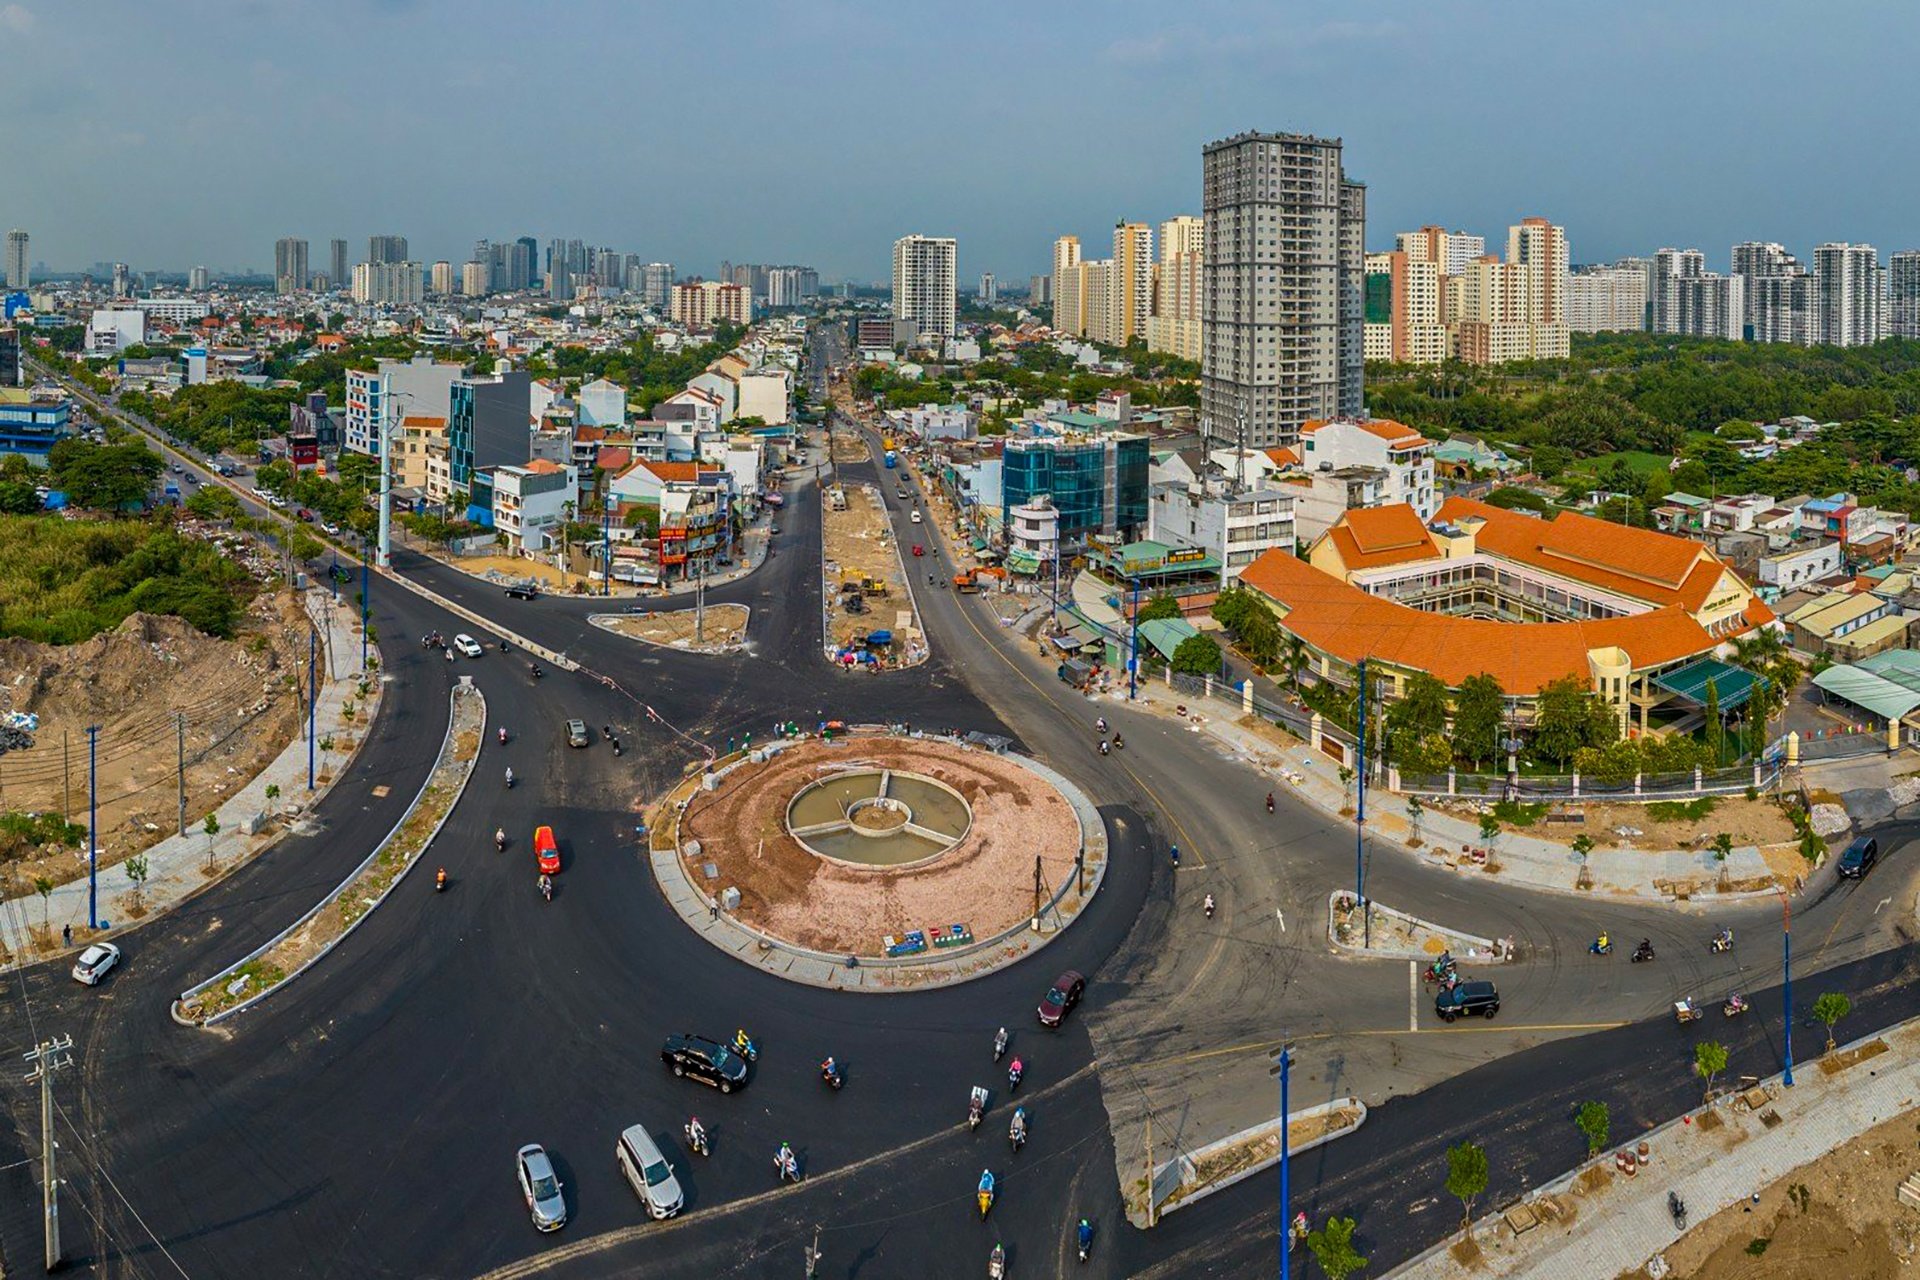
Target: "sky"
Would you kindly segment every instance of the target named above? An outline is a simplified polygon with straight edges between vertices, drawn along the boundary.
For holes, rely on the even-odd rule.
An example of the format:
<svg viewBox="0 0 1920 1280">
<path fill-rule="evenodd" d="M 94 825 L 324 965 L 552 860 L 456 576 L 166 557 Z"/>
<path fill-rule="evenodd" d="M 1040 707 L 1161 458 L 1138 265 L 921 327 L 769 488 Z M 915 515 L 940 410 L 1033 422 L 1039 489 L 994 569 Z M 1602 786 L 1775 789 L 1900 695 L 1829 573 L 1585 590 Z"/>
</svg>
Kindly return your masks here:
<svg viewBox="0 0 1920 1280">
<path fill-rule="evenodd" d="M 308 238 L 313 270 L 326 270 L 330 238 L 345 238 L 357 262 L 371 233 L 406 234 L 414 259 L 464 261 L 477 238 L 578 238 L 709 275 L 721 260 L 813 264 L 826 279 L 884 280 L 893 239 L 907 233 L 957 236 L 963 288 L 988 269 L 1010 283 L 1047 269 L 1052 238 L 1076 233 L 1095 257 L 1115 222 L 1200 212 L 1200 147 L 1249 128 L 1342 137 L 1347 175 L 1369 184 L 1368 245 L 1390 248 L 1393 232 L 1433 222 L 1486 235 L 1493 249 L 1521 216 L 1541 215 L 1567 226 L 1574 262 L 1603 261 L 1668 245 L 1702 248 L 1720 270 L 1737 240 L 1778 240 L 1802 256 L 1827 239 L 1874 243 L 1883 254 L 1920 245 L 1909 55 L 1920 43 L 1920 4 L 1871 0 L 1554 3 L 1495 0 L 1305 4 L 1287 0 L 927 2 L 648 0 L 0 0 L 0 226 L 28 229 L 33 259 L 67 270 L 118 260 L 140 269 L 271 267 L 276 237 Z"/>
</svg>

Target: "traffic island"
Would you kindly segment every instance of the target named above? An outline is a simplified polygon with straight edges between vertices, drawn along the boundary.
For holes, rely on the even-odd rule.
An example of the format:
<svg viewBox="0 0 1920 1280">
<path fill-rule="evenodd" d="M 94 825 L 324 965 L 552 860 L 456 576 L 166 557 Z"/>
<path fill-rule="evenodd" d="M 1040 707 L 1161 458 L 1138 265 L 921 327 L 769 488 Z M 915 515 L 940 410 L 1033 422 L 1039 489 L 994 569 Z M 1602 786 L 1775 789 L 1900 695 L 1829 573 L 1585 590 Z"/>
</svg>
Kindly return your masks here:
<svg viewBox="0 0 1920 1280">
<path fill-rule="evenodd" d="M 824 642 L 827 659 L 845 670 L 883 671 L 914 665 L 926 660 L 928 650 L 907 583 L 901 550 L 894 538 L 882 494 L 872 486 L 834 484 L 825 491 L 822 518 Z"/>
<path fill-rule="evenodd" d="M 1367 899 L 1364 917 L 1355 910 L 1352 890 L 1333 891 L 1329 899 L 1329 941 L 1340 950 L 1369 957 L 1433 961 L 1443 954 L 1450 954 L 1457 960 L 1509 961 L 1515 958 L 1512 939 L 1489 939 L 1449 929 Z"/>
<path fill-rule="evenodd" d="M 1279 1125 L 1277 1119 L 1237 1133 L 1155 1166 L 1150 1204 L 1146 1177 L 1137 1178 L 1126 1190 L 1126 1212 L 1135 1226 L 1153 1226 L 1166 1214 L 1276 1166 L 1279 1162 Z M 1368 1107 L 1356 1097 L 1345 1097 L 1290 1113 L 1287 1133 L 1290 1159 L 1357 1130 L 1367 1117 Z"/>
<path fill-rule="evenodd" d="M 710 941 L 757 965 L 797 981 L 869 991 L 897 990 L 964 980 L 1017 959 L 1059 935 L 1097 890 L 1106 865 L 1106 836 L 1096 808 L 1070 782 L 1040 762 L 943 738 L 881 732 L 783 741 L 690 777 L 652 809 L 651 858 L 662 888 L 684 919 Z"/>
<path fill-rule="evenodd" d="M 183 992 L 172 1005 L 172 1017 L 184 1025 L 212 1026 L 265 998 L 321 960 L 381 904 L 432 843 L 463 792 L 479 756 L 486 718 L 485 700 L 478 689 L 465 677 L 453 692 L 449 726 L 436 762 L 423 788 L 393 830 L 335 890 L 271 940 L 222 971 Z"/>
<path fill-rule="evenodd" d="M 639 613 L 589 615 L 590 624 L 627 638 L 684 652 L 715 655 L 737 651 L 744 643 L 751 612 L 747 606 L 735 604 L 715 604 L 696 609 L 692 608 Z"/>
</svg>

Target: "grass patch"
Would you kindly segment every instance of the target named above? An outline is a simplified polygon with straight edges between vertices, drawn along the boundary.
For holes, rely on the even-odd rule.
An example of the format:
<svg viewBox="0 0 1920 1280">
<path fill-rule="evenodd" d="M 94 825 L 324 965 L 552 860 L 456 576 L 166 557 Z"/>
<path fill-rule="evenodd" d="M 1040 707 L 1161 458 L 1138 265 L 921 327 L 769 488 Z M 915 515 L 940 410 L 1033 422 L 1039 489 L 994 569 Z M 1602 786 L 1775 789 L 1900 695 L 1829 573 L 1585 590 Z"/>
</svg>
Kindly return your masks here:
<svg viewBox="0 0 1920 1280">
<path fill-rule="evenodd" d="M 1545 803 L 1526 803 L 1502 799 L 1493 805 L 1491 811 L 1494 817 L 1505 824 L 1517 827 L 1530 827 L 1539 822 L 1550 807 Z"/>
<path fill-rule="evenodd" d="M 1695 822 L 1703 820 L 1715 810 L 1719 802 L 1717 797 L 1704 796 L 1690 801 L 1661 801 L 1648 804 L 1647 811 L 1650 819 L 1663 822 Z"/>
<path fill-rule="evenodd" d="M 117 626 L 135 611 L 178 616 L 207 634 L 230 639 L 254 586 L 245 571 L 213 545 L 180 535 L 162 515 L 146 520 L 66 520 L 52 516 L 0 516 L 0 634 L 56 645 L 76 644 Z"/>
</svg>

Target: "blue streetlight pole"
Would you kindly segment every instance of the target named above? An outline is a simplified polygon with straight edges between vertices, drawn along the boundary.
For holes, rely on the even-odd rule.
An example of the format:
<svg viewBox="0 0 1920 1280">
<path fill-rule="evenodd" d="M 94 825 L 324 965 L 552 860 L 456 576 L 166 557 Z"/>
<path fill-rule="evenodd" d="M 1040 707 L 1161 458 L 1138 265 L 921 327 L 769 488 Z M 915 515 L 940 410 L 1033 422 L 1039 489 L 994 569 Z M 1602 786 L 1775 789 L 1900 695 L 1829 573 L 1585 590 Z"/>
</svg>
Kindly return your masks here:
<svg viewBox="0 0 1920 1280">
<path fill-rule="evenodd" d="M 611 489 L 611 476 L 607 480 L 608 488 L 603 501 L 603 596 L 610 596 L 611 582 L 611 558 L 610 519 L 613 503 L 613 495 Z"/>
<path fill-rule="evenodd" d="M 308 788 L 310 792 L 316 789 L 316 737 L 315 732 L 316 718 L 317 682 L 317 629 L 310 629 L 308 719 L 307 734 L 309 745 L 309 769 Z"/>
<path fill-rule="evenodd" d="M 88 826 L 89 898 L 89 928 L 97 931 L 100 927 L 97 912 L 97 742 L 100 726 L 87 727 L 89 751 L 89 822 Z"/>
<path fill-rule="evenodd" d="M 1129 682 L 1129 700 L 1135 699 L 1137 684 L 1139 610 L 1138 605 L 1139 584 L 1138 578 L 1130 579 L 1131 595 L 1131 620 L 1130 647 L 1128 664 Z"/>
<path fill-rule="evenodd" d="M 369 559 L 372 549 L 363 541 L 362 576 L 362 645 L 361 664 L 363 672 L 367 669 L 368 649 L 368 632 L 370 625 L 370 576 Z"/>
<path fill-rule="evenodd" d="M 1791 900 L 1783 893 L 1783 992 L 1784 1066 L 1783 1083 L 1786 1087 L 1794 1086 L 1791 1035 L 1793 1019 L 1793 1006 L 1791 994 Z"/>
<path fill-rule="evenodd" d="M 1275 1056 L 1280 1084 L 1279 1141 L 1280 1161 L 1279 1212 L 1280 1222 L 1279 1237 L 1280 1275 L 1283 1280 L 1289 1280 L 1292 1221 L 1290 1201 L 1289 1108 L 1289 1077 L 1291 1062 L 1291 1045 L 1285 1045 Z"/>
<path fill-rule="evenodd" d="M 1356 812 L 1356 883 L 1355 908 L 1362 916 L 1364 937 L 1363 944 L 1370 946 L 1370 912 L 1366 906 L 1364 892 L 1364 828 L 1367 781 L 1367 685 L 1366 662 L 1363 658 L 1358 665 L 1358 769 L 1357 773 L 1358 797 Z"/>
</svg>

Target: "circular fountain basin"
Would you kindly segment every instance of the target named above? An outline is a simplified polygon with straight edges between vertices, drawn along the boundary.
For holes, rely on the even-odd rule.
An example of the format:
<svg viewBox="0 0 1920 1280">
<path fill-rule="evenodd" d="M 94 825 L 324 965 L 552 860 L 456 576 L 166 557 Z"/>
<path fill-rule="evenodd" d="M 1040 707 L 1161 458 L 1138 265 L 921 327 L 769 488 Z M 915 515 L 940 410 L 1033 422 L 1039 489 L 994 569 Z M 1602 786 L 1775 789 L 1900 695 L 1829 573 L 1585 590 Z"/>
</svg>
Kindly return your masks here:
<svg viewBox="0 0 1920 1280">
<path fill-rule="evenodd" d="M 814 855 L 837 863 L 875 869 L 899 869 L 923 864 L 941 856 L 964 839 L 972 823 L 971 807 L 955 789 L 924 775 L 874 768 L 853 768 L 818 779 L 799 790 L 788 805 L 786 820 L 789 832 L 800 845 Z"/>
</svg>

